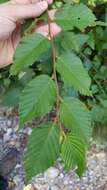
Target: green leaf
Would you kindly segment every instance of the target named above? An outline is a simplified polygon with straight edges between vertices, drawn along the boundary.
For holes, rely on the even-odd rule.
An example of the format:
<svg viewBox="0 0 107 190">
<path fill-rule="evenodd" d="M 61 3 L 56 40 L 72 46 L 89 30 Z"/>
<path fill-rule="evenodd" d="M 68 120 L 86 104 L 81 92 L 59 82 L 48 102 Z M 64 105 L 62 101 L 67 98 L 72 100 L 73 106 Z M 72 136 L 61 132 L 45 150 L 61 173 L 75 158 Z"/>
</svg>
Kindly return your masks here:
<svg viewBox="0 0 107 190">
<path fill-rule="evenodd" d="M 56 13 L 55 22 L 62 27 L 63 30 L 69 30 L 74 28 L 75 27 L 81 30 L 82 30 L 89 26 L 93 26 L 95 25 L 95 21 L 96 19 L 94 15 L 90 9 L 85 5 L 83 4 L 79 4 L 77 5 L 73 5 L 69 6 L 71 5 L 66 6 Z"/>
<path fill-rule="evenodd" d="M 61 44 L 64 49 L 68 51 L 73 50 L 77 52 L 81 51 L 82 46 L 88 39 L 88 35 L 82 34 L 76 34 L 72 32 L 64 32 L 64 34 L 62 38 Z"/>
<path fill-rule="evenodd" d="M 87 43 L 94 51 L 95 47 L 95 38 L 93 33 L 91 32 L 89 32 L 88 35 L 89 38 Z"/>
<path fill-rule="evenodd" d="M 107 27 L 107 23 L 105 22 L 100 21 L 96 21 L 96 25 L 100 26 L 104 26 Z"/>
<path fill-rule="evenodd" d="M 77 91 L 73 90 L 75 89 L 70 87 L 65 83 L 67 82 L 64 82 L 62 87 L 61 88 L 61 96 L 63 97 L 67 96 L 74 97 L 76 97 L 77 99 L 78 95 Z"/>
<path fill-rule="evenodd" d="M 34 117 L 41 116 L 47 113 L 51 110 L 53 105 L 54 105 L 56 98 L 56 90 L 55 85 L 52 79 L 46 75 L 39 75 L 31 81 L 28 84 L 23 91 L 21 96 L 19 105 L 20 119 L 20 123 L 23 124 L 28 121 L 32 120 Z"/>
<path fill-rule="evenodd" d="M 80 92 L 81 94 L 90 96 L 91 94 L 90 90 L 89 90 L 91 82 L 91 80 L 87 72 L 83 66 L 81 61 L 80 58 L 75 55 L 76 54 L 70 53 L 66 53 L 64 54 L 60 57 L 58 58 L 57 63 L 57 70 L 60 74 L 61 75 L 63 80 L 67 82 L 69 86 L 74 87 L 74 89 Z"/>
<path fill-rule="evenodd" d="M 19 99 L 21 92 L 20 88 L 17 86 L 17 88 L 15 87 L 11 87 L 3 96 L 0 102 L 0 105 L 8 107 L 13 107 L 18 105 L 19 101 Z"/>
<path fill-rule="evenodd" d="M 78 136 L 82 137 L 82 139 L 86 142 L 88 142 L 89 139 L 91 134 L 91 121 L 89 112 L 85 106 L 79 99 L 72 97 L 66 97 L 61 104 L 59 113 L 61 122 L 65 125 L 64 126 L 72 131 L 72 133 Z"/>
<path fill-rule="evenodd" d="M 27 147 L 27 151 L 25 155 L 24 162 L 25 169 L 26 173 L 26 179 L 29 180 L 35 175 L 38 174 L 54 164 L 59 155 L 59 133 L 60 135 L 58 126 L 53 123 L 49 122 L 51 123 L 46 123 L 42 124 L 36 128 L 34 128 L 30 137 L 29 138 Z"/>
<path fill-rule="evenodd" d="M 15 75 L 20 71 L 25 68 L 26 68 L 34 63 L 42 53 L 48 50 L 50 46 L 50 43 L 48 39 L 41 35 L 36 33 L 37 34 L 28 35 L 30 36 L 25 36 L 19 44 L 16 49 L 14 57 L 14 62 L 12 66 L 11 65 L 11 69 L 10 71 L 11 75 Z"/>
<path fill-rule="evenodd" d="M 103 124 L 107 124 L 107 108 L 105 108 L 99 105 L 93 105 L 93 107 L 91 111 L 91 116 L 93 121 L 99 123 Z"/>
<path fill-rule="evenodd" d="M 20 84 L 25 87 L 26 84 L 31 81 L 34 76 L 35 76 L 35 72 L 33 71 L 34 70 L 29 68 L 25 70 L 27 71 L 23 72 L 23 71 L 19 73 L 18 78 Z"/>
<path fill-rule="evenodd" d="M 3 3 L 7 2 L 9 0 L 0 0 L 0 4 Z"/>
<path fill-rule="evenodd" d="M 85 167 L 84 168 L 85 164 L 85 149 L 86 151 L 85 145 L 82 140 L 78 137 L 71 133 L 66 136 L 64 141 L 62 145 L 61 152 L 62 161 L 63 161 L 65 169 L 68 171 L 71 169 L 75 169 L 77 167 L 76 171 L 79 176 L 81 176 L 83 174 Z"/>
</svg>

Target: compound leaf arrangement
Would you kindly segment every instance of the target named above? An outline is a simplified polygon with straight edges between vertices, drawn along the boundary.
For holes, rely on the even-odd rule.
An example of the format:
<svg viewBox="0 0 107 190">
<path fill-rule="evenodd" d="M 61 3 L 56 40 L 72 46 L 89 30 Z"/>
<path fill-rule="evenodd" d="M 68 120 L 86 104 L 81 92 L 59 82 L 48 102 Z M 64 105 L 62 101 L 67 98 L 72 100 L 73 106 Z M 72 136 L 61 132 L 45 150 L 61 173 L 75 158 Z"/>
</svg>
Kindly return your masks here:
<svg viewBox="0 0 107 190">
<path fill-rule="evenodd" d="M 61 28 L 61 32 L 53 38 L 52 38 L 51 34 L 48 39 L 40 34 L 29 34 L 23 37 L 21 41 L 17 47 L 15 52 L 13 65 L 11 66 L 10 73 L 11 76 L 22 75 L 29 69 L 33 67 L 35 72 L 32 78 L 25 86 L 20 96 L 19 105 L 20 127 L 23 127 L 26 122 L 32 121 L 33 118 L 44 117 L 54 110 L 54 117 L 50 117 L 48 121 L 44 122 L 32 130 L 32 132 L 28 140 L 27 149 L 24 158 L 24 164 L 26 175 L 26 180 L 29 181 L 33 176 L 42 172 L 54 164 L 56 160 L 60 157 L 63 165 L 66 171 L 74 169 L 80 177 L 83 173 L 85 168 L 85 156 L 86 150 L 91 134 L 91 120 L 88 108 L 82 101 L 80 97 L 88 96 L 92 97 L 92 93 L 90 89 L 91 81 L 87 69 L 82 60 L 82 54 L 81 50 L 85 43 L 89 40 L 89 36 L 87 35 L 87 31 L 96 26 L 96 18 L 90 8 L 86 5 L 82 3 L 75 4 L 73 1 L 64 0 L 63 3 L 55 2 L 59 6 L 55 15 L 54 20 Z M 62 86 L 64 86 L 65 90 L 68 88 L 77 95 L 62 92 Z M 50 21 L 47 15 L 47 20 L 50 29 Z M 36 71 L 37 67 L 41 69 L 37 73 Z M 45 71 L 42 69 L 45 68 Z"/>
</svg>

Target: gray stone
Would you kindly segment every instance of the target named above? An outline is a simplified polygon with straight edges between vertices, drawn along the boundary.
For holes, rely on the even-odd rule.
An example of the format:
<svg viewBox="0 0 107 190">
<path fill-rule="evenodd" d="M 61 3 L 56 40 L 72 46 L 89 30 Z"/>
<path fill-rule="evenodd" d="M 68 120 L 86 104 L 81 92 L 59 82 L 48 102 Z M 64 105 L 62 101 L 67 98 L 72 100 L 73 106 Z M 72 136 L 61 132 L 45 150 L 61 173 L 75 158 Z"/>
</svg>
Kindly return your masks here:
<svg viewBox="0 0 107 190">
<path fill-rule="evenodd" d="M 59 174 L 59 170 L 53 167 L 50 167 L 44 174 L 44 176 L 47 180 L 48 178 L 51 179 L 55 179 Z"/>
<path fill-rule="evenodd" d="M 3 141 L 6 142 L 10 140 L 12 132 L 13 132 L 12 128 L 8 128 L 6 133 L 4 135 Z"/>
<path fill-rule="evenodd" d="M 51 190 L 59 190 L 59 188 L 55 185 L 51 187 Z"/>
</svg>

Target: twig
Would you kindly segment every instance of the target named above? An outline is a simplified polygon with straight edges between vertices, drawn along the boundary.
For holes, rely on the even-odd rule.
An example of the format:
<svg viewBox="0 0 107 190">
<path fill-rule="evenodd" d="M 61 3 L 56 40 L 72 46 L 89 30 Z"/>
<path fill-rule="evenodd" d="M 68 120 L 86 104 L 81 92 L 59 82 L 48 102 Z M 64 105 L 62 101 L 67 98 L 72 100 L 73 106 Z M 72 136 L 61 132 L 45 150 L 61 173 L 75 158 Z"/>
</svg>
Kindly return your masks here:
<svg viewBox="0 0 107 190">
<path fill-rule="evenodd" d="M 48 12 L 47 10 L 48 19 L 49 33 L 50 40 L 51 42 L 52 50 L 53 64 L 53 73 L 52 78 L 54 79 L 56 86 L 57 95 L 57 99 L 56 108 L 58 112 L 59 109 L 59 105 L 61 98 L 59 94 L 59 89 L 57 77 L 56 68 L 56 53 L 55 48 L 54 41 L 51 29 L 51 20 Z"/>
</svg>

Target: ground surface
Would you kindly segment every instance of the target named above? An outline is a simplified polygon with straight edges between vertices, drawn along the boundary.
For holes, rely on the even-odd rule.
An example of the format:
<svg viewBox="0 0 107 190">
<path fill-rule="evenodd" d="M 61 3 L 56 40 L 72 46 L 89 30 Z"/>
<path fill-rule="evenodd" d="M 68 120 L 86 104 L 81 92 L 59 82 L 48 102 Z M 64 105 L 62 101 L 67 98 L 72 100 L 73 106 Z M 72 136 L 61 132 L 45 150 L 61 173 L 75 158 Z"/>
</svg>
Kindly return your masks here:
<svg viewBox="0 0 107 190">
<path fill-rule="evenodd" d="M 89 151 L 87 154 L 87 168 L 85 173 L 81 180 L 79 179 L 73 171 L 67 174 L 64 173 L 63 169 L 58 161 L 57 162 L 55 166 L 50 168 L 44 173 L 38 176 L 33 178 L 31 182 L 37 190 L 107 190 L 107 145 L 99 145 L 94 142 L 92 142 L 92 146 L 91 146 Z M 23 152 L 27 139 L 27 135 L 31 133 L 31 130 L 28 125 L 24 130 L 17 133 L 18 125 L 18 120 L 17 113 L 13 110 L 7 110 L 0 108 L 0 170 L 2 171 L 2 175 L 7 177 L 9 178 L 11 177 L 13 181 L 12 183 L 10 183 L 10 190 L 14 189 L 15 190 L 21 190 L 23 189 L 24 181 L 24 174 L 21 162 L 22 160 L 22 156 Z M 13 188 L 13 183 L 14 181 L 15 186 Z"/>
</svg>

